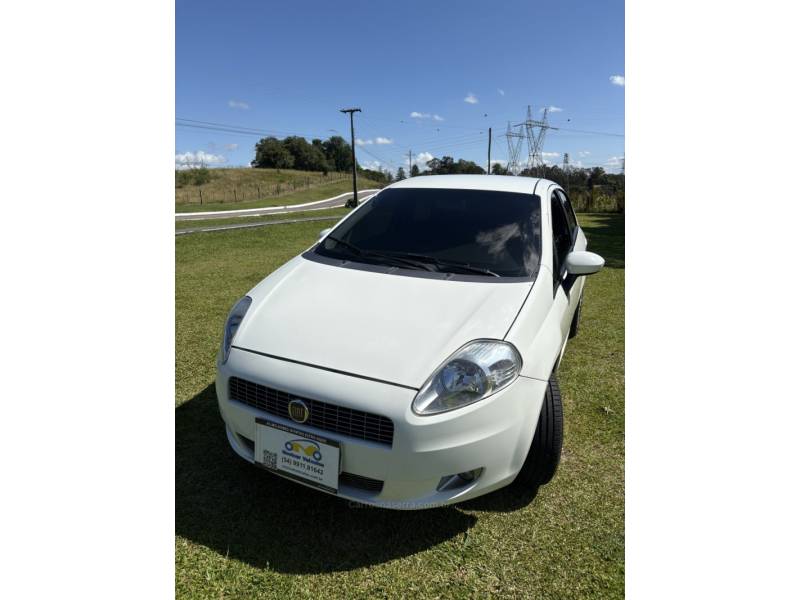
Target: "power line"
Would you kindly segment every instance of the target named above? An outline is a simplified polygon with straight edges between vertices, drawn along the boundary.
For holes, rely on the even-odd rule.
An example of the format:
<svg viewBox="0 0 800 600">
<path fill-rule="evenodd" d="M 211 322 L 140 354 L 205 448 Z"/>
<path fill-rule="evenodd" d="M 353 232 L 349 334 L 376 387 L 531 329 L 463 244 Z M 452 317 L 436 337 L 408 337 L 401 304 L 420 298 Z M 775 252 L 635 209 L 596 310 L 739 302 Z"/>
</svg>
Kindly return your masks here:
<svg viewBox="0 0 800 600">
<path fill-rule="evenodd" d="M 605 132 L 592 131 L 559 127 L 558 130 L 563 131 L 581 133 L 585 134 L 605 136 L 618 137 L 625 137 L 625 135 L 617 133 Z"/>
<path fill-rule="evenodd" d="M 193 122 L 186 123 L 182 122 L 176 122 L 176 126 L 180 127 L 236 134 L 246 136 L 286 136 L 317 137 L 316 135 L 308 133 L 274 130 L 270 131 L 266 130 L 259 130 L 234 126 L 228 126 L 220 124 L 204 124 Z"/>
</svg>

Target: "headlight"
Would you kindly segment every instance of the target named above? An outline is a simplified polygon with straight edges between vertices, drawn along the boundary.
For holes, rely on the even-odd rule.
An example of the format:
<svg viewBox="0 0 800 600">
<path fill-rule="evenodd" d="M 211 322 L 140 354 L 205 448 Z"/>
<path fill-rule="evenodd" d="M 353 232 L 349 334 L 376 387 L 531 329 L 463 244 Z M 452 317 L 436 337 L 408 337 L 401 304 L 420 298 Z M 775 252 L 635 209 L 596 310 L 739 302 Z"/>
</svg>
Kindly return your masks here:
<svg viewBox="0 0 800 600">
<path fill-rule="evenodd" d="M 252 302 L 252 300 L 249 296 L 245 296 L 236 303 L 230 312 L 225 323 L 221 352 L 221 363 L 225 364 L 228 358 L 233 339 L 244 317 Z"/>
<path fill-rule="evenodd" d="M 459 408 L 471 404 L 489 396 L 512 383 L 518 375 L 522 366 L 522 360 L 517 350 L 510 343 L 491 340 L 477 340 L 467 344 L 457 351 L 440 367 L 431 376 L 422 387 L 412 403 L 412 408 L 415 413 L 421 415 L 431 415 Z"/>
</svg>

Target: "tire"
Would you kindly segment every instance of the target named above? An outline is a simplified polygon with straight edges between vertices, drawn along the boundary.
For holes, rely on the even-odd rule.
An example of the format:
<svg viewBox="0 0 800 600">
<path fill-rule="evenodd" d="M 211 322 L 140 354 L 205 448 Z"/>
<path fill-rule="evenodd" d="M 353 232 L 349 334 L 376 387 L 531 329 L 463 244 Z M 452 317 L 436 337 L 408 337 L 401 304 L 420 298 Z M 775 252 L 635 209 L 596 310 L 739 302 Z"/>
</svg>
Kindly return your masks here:
<svg viewBox="0 0 800 600">
<path fill-rule="evenodd" d="M 563 438 L 563 410 L 560 391 L 555 374 L 551 374 L 534 435 L 526 460 L 514 482 L 514 486 L 529 491 L 535 492 L 539 486 L 547 484 L 554 476 L 560 461 Z"/>
<path fill-rule="evenodd" d="M 571 339 L 577 336 L 579 327 L 579 323 L 582 307 L 582 295 L 575 311 L 570 327 L 569 334 L 568 338 Z"/>
</svg>

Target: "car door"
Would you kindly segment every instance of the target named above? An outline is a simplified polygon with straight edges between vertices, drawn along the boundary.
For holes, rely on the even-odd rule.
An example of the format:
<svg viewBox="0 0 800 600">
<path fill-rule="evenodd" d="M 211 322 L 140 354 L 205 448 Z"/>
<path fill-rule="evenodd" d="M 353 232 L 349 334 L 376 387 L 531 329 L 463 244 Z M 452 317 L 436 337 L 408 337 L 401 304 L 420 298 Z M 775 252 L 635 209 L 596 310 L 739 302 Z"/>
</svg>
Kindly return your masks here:
<svg viewBox="0 0 800 600">
<path fill-rule="evenodd" d="M 553 250 L 553 270 L 554 306 L 560 311 L 559 320 L 563 340 L 567 339 L 572 319 L 579 302 L 582 289 L 582 278 L 576 278 L 567 274 L 566 269 L 566 257 L 578 244 L 585 248 L 585 239 L 579 227 L 574 213 L 564 192 L 557 188 L 551 188 L 550 195 L 550 204 Z"/>
</svg>

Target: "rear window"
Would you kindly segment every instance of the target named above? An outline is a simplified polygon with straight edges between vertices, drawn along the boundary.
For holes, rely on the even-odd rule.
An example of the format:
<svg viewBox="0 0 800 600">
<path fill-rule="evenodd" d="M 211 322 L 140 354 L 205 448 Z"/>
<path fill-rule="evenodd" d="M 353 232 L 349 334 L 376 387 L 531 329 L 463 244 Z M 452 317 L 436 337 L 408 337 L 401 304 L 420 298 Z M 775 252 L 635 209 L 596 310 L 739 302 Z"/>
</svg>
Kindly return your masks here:
<svg viewBox="0 0 800 600">
<path fill-rule="evenodd" d="M 530 277 L 535 275 L 539 265 L 541 250 L 541 212 L 539 198 L 532 194 L 456 189 L 403 188 L 383 190 L 330 234 L 344 243 L 326 239 L 314 250 L 321 255 L 358 261 L 354 248 L 366 253 L 381 253 L 423 255 L 443 262 L 458 263 L 486 269 L 504 277 Z M 439 263 L 436 269 L 447 272 L 447 266 Z"/>
</svg>

